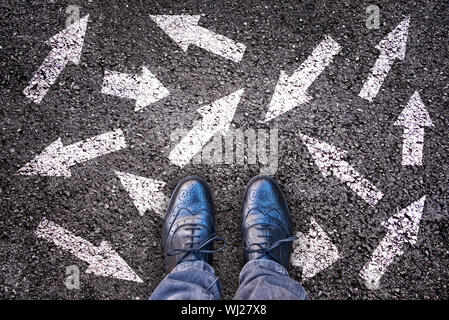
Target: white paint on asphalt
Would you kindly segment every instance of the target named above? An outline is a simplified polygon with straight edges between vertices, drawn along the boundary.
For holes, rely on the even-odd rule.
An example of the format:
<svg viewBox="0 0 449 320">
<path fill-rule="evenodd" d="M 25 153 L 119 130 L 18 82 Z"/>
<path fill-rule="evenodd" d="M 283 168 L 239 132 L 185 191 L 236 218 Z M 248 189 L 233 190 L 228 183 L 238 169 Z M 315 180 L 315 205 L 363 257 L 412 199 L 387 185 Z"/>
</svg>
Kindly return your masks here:
<svg viewBox="0 0 449 320">
<path fill-rule="evenodd" d="M 242 60 L 246 47 L 245 45 L 218 34 L 198 25 L 201 15 L 150 15 L 151 19 L 175 42 L 181 47 L 183 51 L 187 51 L 189 45 L 194 45 L 235 62 L 239 62 Z"/>
<path fill-rule="evenodd" d="M 143 65 L 141 75 L 134 75 L 107 70 L 105 72 L 102 88 L 102 93 L 136 100 L 135 107 L 135 111 L 139 111 L 151 104 L 163 98 L 167 97 L 170 93 L 154 75 Z"/>
<path fill-rule="evenodd" d="M 91 273 L 99 276 L 112 277 L 123 280 L 132 281 L 142 283 L 143 281 L 113 249 L 108 242 L 104 241 L 97 247 L 80 237 L 74 235 L 74 234 L 49 220 L 43 218 L 35 232 L 36 236 L 45 240 L 51 242 L 57 246 L 89 264 L 86 273 Z"/>
<path fill-rule="evenodd" d="M 132 200 L 140 215 L 143 216 L 147 210 L 153 211 L 162 218 L 164 218 L 164 214 L 168 203 L 168 199 L 162 191 L 166 183 L 162 181 L 151 179 L 117 171 L 114 172 L 119 178 L 123 186 L 126 190 Z"/>
<path fill-rule="evenodd" d="M 85 140 L 68 146 L 64 147 L 60 138 L 51 144 L 41 153 L 23 167 L 16 173 L 23 175 L 58 176 L 71 177 L 70 167 L 83 162 L 117 151 L 121 150 L 127 147 L 124 135 L 121 129 L 117 129 Z"/>
<path fill-rule="evenodd" d="M 395 60 L 398 59 L 403 60 L 405 57 L 406 47 L 410 17 L 408 17 L 404 20 L 379 43 L 376 47 L 380 52 L 380 54 L 373 67 L 370 75 L 368 79 L 364 84 L 359 94 L 360 97 L 369 101 L 372 102 L 376 96 L 380 88 L 391 68 Z"/>
<path fill-rule="evenodd" d="M 201 151 L 202 149 L 213 136 L 220 131 L 224 135 L 228 130 L 239 102 L 245 89 L 241 89 L 233 93 L 214 102 L 210 105 L 203 106 L 197 110 L 203 117 L 199 122 L 197 122 L 194 126 L 187 134 L 174 148 L 169 155 L 170 162 L 182 168 L 192 159 L 194 155 Z"/>
<path fill-rule="evenodd" d="M 311 98 L 306 92 L 309 87 L 323 71 L 333 60 L 334 56 L 340 52 L 341 48 L 339 44 L 333 40 L 330 36 L 326 36 L 326 38 L 314 49 L 312 53 L 290 77 L 283 71 L 281 71 L 280 78 L 277 84 L 267 112 L 264 121 L 267 122 L 296 107 L 309 101 Z"/>
<path fill-rule="evenodd" d="M 387 270 L 390 264 L 394 261 L 395 257 L 403 254 L 403 247 L 408 243 L 413 245 L 417 242 L 420 222 L 424 207 L 426 196 L 423 197 L 402 210 L 398 210 L 397 214 L 391 217 L 385 222 L 382 225 L 387 229 L 387 233 L 376 248 L 373 253 L 370 260 L 363 268 L 360 273 L 360 277 L 364 280 L 367 287 L 374 290 L 380 288 L 380 281 L 382 277 Z"/>
<path fill-rule="evenodd" d="M 418 166 L 422 165 L 423 150 L 424 136 L 424 127 L 429 126 L 434 126 L 424 104 L 421 99 L 418 92 L 415 92 L 406 106 L 394 124 L 395 125 L 404 127 L 402 157 L 402 166 Z"/>
<path fill-rule="evenodd" d="M 32 77 L 27 87 L 23 90 L 23 94 L 38 105 L 47 93 L 50 88 L 55 82 L 59 75 L 64 69 L 68 62 L 71 62 L 78 65 L 80 61 L 89 14 L 87 15 L 77 22 L 71 25 L 48 40 L 46 44 L 53 48 L 47 56 L 42 64 Z"/>
<path fill-rule="evenodd" d="M 352 167 L 346 161 L 342 160 L 347 152 L 340 149 L 302 134 L 300 136 L 321 172 L 324 177 L 331 175 L 334 175 L 336 178 L 345 183 L 357 194 L 370 205 L 373 206 L 383 197 L 383 193 L 376 188 L 371 182 L 364 178 Z"/>
<path fill-rule="evenodd" d="M 302 276 L 304 279 L 311 278 L 340 259 L 340 255 L 338 250 L 318 223 L 312 217 L 310 229 L 307 234 L 299 232 L 296 235 L 299 239 L 293 243 L 294 249 L 291 258 L 291 265 L 302 268 Z"/>
</svg>

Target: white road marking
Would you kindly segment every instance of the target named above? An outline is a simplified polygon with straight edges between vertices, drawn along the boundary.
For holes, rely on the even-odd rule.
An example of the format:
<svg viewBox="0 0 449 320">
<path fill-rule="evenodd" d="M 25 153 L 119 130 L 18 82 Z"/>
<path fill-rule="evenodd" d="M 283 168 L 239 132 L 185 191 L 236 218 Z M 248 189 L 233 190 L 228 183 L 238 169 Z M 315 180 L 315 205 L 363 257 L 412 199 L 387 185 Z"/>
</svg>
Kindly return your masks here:
<svg viewBox="0 0 449 320">
<path fill-rule="evenodd" d="M 331 175 L 333 175 L 341 181 L 345 183 L 357 194 L 370 205 L 373 206 L 383 197 L 383 193 L 376 188 L 371 182 L 361 176 L 355 169 L 342 159 L 345 156 L 346 152 L 328 144 L 314 139 L 300 133 L 301 138 L 324 177 Z"/>
<path fill-rule="evenodd" d="M 141 75 L 133 75 L 107 70 L 105 72 L 102 89 L 102 93 L 136 100 L 135 111 L 139 111 L 152 103 L 156 102 L 161 99 L 167 97 L 170 93 L 154 75 L 143 65 Z"/>
<path fill-rule="evenodd" d="M 406 106 L 394 124 L 398 126 L 404 126 L 402 157 L 402 165 L 405 166 L 409 165 L 414 166 L 422 166 L 424 134 L 424 127 L 429 126 L 433 126 L 431 119 L 420 97 L 418 92 L 415 92 Z"/>
<path fill-rule="evenodd" d="M 331 241 L 327 235 L 317 222 L 312 217 L 311 222 L 311 226 L 307 235 L 299 232 L 295 235 L 300 239 L 293 243 L 294 247 L 291 259 L 291 265 L 302 268 L 302 276 L 304 279 L 311 278 L 334 263 L 341 258 L 338 249 Z"/>
<path fill-rule="evenodd" d="M 405 57 L 406 47 L 410 17 L 407 17 L 376 46 L 380 53 L 379 57 L 376 61 L 372 69 L 370 77 L 368 79 L 364 84 L 359 94 L 360 97 L 369 101 L 372 102 L 376 96 L 380 88 L 391 68 L 395 60 L 398 59 L 403 60 Z"/>
<path fill-rule="evenodd" d="M 143 281 L 113 249 L 108 242 L 102 241 L 100 246 L 96 247 L 89 242 L 80 237 L 74 235 L 74 234 L 49 220 L 43 218 L 35 232 L 36 236 L 45 240 L 53 243 L 57 246 L 89 264 L 85 272 L 94 274 L 99 276 L 112 277 L 123 280 L 132 281 L 142 283 Z"/>
<path fill-rule="evenodd" d="M 117 129 L 85 140 L 68 146 L 64 147 L 60 138 L 51 144 L 41 153 L 34 158 L 34 159 L 18 170 L 17 174 L 26 175 L 57 176 L 62 176 L 67 178 L 71 177 L 70 167 L 83 162 L 123 149 L 127 147 L 124 135 L 121 129 Z"/>
<path fill-rule="evenodd" d="M 403 254 L 403 248 L 406 243 L 413 245 L 417 242 L 417 238 L 420 222 L 424 207 L 426 196 L 423 196 L 422 198 L 401 211 L 398 208 L 398 213 L 390 218 L 382 224 L 388 232 L 374 251 L 369 262 L 363 268 L 360 273 L 360 277 L 365 280 L 366 286 L 370 289 L 380 289 L 380 280 L 387 270 L 389 265 L 393 262 L 395 257 Z"/>
<path fill-rule="evenodd" d="M 117 171 L 114 172 L 119 178 L 123 186 L 128 193 L 138 211 L 141 216 L 145 215 L 146 210 L 150 210 L 154 212 L 162 218 L 164 218 L 164 213 L 168 203 L 168 199 L 165 195 L 162 190 L 166 183 L 162 181 L 151 179 L 130 174 Z"/>
<path fill-rule="evenodd" d="M 80 61 L 89 14 L 87 15 L 77 22 L 71 25 L 48 40 L 45 43 L 53 48 L 37 71 L 34 74 L 27 87 L 23 90 L 23 94 L 37 104 L 39 104 L 47 93 L 50 88 L 55 82 L 59 75 L 64 69 L 67 63 L 71 62 L 78 65 Z"/>
<path fill-rule="evenodd" d="M 242 60 L 246 47 L 245 45 L 234 41 L 228 38 L 218 34 L 198 25 L 201 15 L 150 15 L 151 19 L 175 42 L 181 47 L 183 51 L 187 51 L 189 45 L 194 45 L 235 62 L 239 62 Z"/>
<path fill-rule="evenodd" d="M 334 56 L 340 52 L 341 48 L 339 44 L 333 40 L 330 36 L 326 36 L 326 38 L 314 49 L 312 53 L 290 77 L 283 71 L 281 71 L 280 78 L 277 84 L 267 112 L 264 121 L 267 122 L 288 111 L 296 107 L 309 101 L 311 98 L 306 91 L 310 86 L 323 71 L 333 60 Z"/>
<path fill-rule="evenodd" d="M 198 153 L 217 132 L 221 132 L 223 135 L 228 130 L 239 102 L 245 89 L 241 89 L 233 93 L 214 102 L 210 105 L 203 106 L 197 110 L 203 117 L 174 148 L 169 155 L 170 162 L 182 168 L 191 160 L 194 155 Z"/>
</svg>

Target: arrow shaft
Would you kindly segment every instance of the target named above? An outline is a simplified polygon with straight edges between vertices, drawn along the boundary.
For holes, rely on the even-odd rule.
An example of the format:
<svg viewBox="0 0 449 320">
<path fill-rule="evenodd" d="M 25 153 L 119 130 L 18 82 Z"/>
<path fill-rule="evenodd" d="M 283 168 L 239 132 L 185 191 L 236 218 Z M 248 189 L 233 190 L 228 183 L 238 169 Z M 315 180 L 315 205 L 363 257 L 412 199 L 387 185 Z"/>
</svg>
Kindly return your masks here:
<svg viewBox="0 0 449 320">
<path fill-rule="evenodd" d="M 133 99 L 137 99 L 140 93 L 140 89 L 139 84 L 135 75 L 131 75 L 124 73 L 117 72 L 108 70 L 105 70 L 105 74 L 103 82 L 102 93 L 122 97 Z"/>
<path fill-rule="evenodd" d="M 55 82 L 60 74 L 64 69 L 68 62 L 67 57 L 67 52 L 57 49 L 53 49 L 47 56 L 42 64 L 39 68 L 33 75 L 27 87 L 23 91 L 24 95 L 26 96 L 34 102 L 39 104 L 50 88 Z"/>
<path fill-rule="evenodd" d="M 88 139 L 68 146 L 64 148 L 64 155 L 62 155 L 68 167 L 70 167 L 83 162 L 126 148 L 126 142 L 122 130 L 119 129 L 114 131 L 108 132 Z"/>
<path fill-rule="evenodd" d="M 373 206 L 383 197 L 383 193 L 378 190 L 371 182 L 361 176 L 353 167 L 349 165 L 346 161 L 341 160 L 336 162 L 336 164 L 331 166 L 333 175 L 341 181 L 345 183 L 357 194 L 364 200 L 369 204 Z"/>
<path fill-rule="evenodd" d="M 376 96 L 380 88 L 391 68 L 394 62 L 395 57 L 390 56 L 384 52 L 381 52 L 380 56 L 376 61 L 373 67 L 370 75 L 368 79 L 364 84 L 359 94 L 360 97 L 369 101 L 372 102 Z"/>
<path fill-rule="evenodd" d="M 413 166 L 417 165 L 421 166 L 422 164 L 423 151 L 424 133 L 424 127 L 405 127 L 403 135 L 402 160 L 402 165 L 404 166 L 409 165 Z"/>
<path fill-rule="evenodd" d="M 234 61 L 239 63 L 242 59 L 246 48 L 246 46 L 233 40 L 219 34 L 213 32 L 207 29 L 200 26 L 192 26 L 189 33 L 190 42 L 195 45 L 206 50 Z"/>
</svg>

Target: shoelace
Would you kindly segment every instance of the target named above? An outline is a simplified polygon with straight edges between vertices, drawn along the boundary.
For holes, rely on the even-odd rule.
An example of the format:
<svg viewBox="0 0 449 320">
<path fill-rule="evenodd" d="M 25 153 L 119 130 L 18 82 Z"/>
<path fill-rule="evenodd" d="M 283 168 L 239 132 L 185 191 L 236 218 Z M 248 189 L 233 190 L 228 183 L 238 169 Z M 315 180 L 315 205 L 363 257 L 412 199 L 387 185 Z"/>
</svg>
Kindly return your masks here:
<svg viewBox="0 0 449 320">
<path fill-rule="evenodd" d="M 226 242 L 222 237 L 217 237 L 215 233 L 213 234 L 207 239 L 200 243 L 198 242 L 193 242 L 193 237 L 199 237 L 196 235 L 194 235 L 194 230 L 198 230 L 202 229 L 194 226 L 193 229 L 191 227 L 190 229 L 193 230 L 193 234 L 189 237 L 192 237 L 192 241 L 185 244 L 190 246 L 190 248 L 183 249 L 177 248 L 172 249 L 167 252 L 167 256 L 173 256 L 184 253 L 184 256 L 178 261 L 180 262 L 189 255 L 192 254 L 199 259 L 202 259 L 200 254 L 205 254 L 218 252 L 223 250 L 226 246 Z M 220 241 L 224 243 L 220 248 L 211 250 L 203 249 L 205 246 L 214 241 Z"/>
</svg>

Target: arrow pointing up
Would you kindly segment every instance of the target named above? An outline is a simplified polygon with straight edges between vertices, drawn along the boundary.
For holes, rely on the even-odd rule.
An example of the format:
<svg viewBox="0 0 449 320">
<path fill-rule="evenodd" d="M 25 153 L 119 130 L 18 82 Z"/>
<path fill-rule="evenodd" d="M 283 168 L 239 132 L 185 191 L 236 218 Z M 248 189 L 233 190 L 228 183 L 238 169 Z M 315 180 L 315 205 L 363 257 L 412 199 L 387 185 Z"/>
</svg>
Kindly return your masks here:
<svg viewBox="0 0 449 320">
<path fill-rule="evenodd" d="M 423 197 L 406 208 L 402 210 L 398 210 L 398 213 L 390 218 L 382 224 L 388 232 L 374 251 L 369 262 L 363 268 L 360 273 L 361 278 L 365 280 L 366 286 L 371 289 L 379 289 L 380 284 L 380 280 L 390 264 L 393 262 L 395 257 L 403 254 L 403 246 L 408 243 L 414 245 L 417 241 L 419 226 L 424 207 L 426 196 Z"/>
<path fill-rule="evenodd" d="M 155 76 L 143 65 L 141 75 L 139 76 L 107 70 L 105 70 L 105 75 L 103 80 L 102 93 L 136 100 L 135 111 L 139 111 L 151 104 L 169 95 L 169 92 Z"/>
<path fill-rule="evenodd" d="M 35 233 L 36 236 L 52 243 L 75 256 L 79 259 L 87 262 L 90 266 L 86 269 L 86 273 L 91 273 L 99 276 L 112 277 L 123 280 L 132 281 L 142 283 L 142 280 L 112 248 L 106 241 L 102 241 L 99 247 L 96 247 L 89 242 L 75 235 L 69 231 L 50 221 L 44 218 L 39 225 Z"/>
<path fill-rule="evenodd" d="M 394 124 L 398 126 L 404 126 L 403 140 L 402 161 L 403 166 L 409 165 L 416 166 L 414 165 L 422 166 L 424 134 L 424 127 L 433 125 L 429 115 L 420 97 L 418 92 L 415 92 L 406 106 Z"/>
<path fill-rule="evenodd" d="M 359 94 L 360 97 L 369 101 L 372 102 L 376 96 L 380 88 L 396 59 L 403 60 L 405 57 L 406 47 L 410 17 L 408 17 L 403 21 L 381 41 L 379 43 L 376 47 L 380 52 L 380 56 L 376 61 L 370 76 L 363 86 Z"/>
<path fill-rule="evenodd" d="M 106 154 L 126 148 L 126 142 L 122 130 L 120 129 L 114 131 L 108 132 L 65 147 L 64 147 L 60 138 L 51 144 L 41 153 L 23 167 L 16 173 L 23 175 L 60 176 L 71 177 L 70 167 Z"/>
<path fill-rule="evenodd" d="M 330 36 L 326 36 L 326 38 L 314 49 L 312 53 L 290 77 L 282 70 L 280 78 L 277 84 L 267 112 L 265 116 L 265 122 L 269 121 L 286 112 L 300 105 L 310 101 L 311 97 L 306 92 L 310 86 L 323 71 L 327 65 L 331 63 L 335 55 L 339 53 L 341 49 L 338 43 L 333 40 Z"/>
<path fill-rule="evenodd" d="M 242 60 L 246 47 L 245 45 L 234 41 L 226 37 L 212 32 L 205 28 L 197 25 L 201 17 L 200 15 L 150 15 L 151 19 L 165 32 L 167 33 L 169 37 L 181 47 L 183 51 L 187 51 L 189 45 L 194 45 L 218 55 L 222 56 L 235 62 L 239 62 Z"/>
<path fill-rule="evenodd" d="M 293 243 L 294 249 L 291 258 L 292 265 L 302 268 L 302 277 L 306 279 L 311 278 L 337 261 L 341 257 L 338 250 L 318 223 L 312 217 L 311 222 L 311 226 L 307 235 L 300 232 L 296 234 L 299 239 Z"/>
<path fill-rule="evenodd" d="M 162 191 L 163 187 L 165 186 L 165 182 L 137 176 L 117 171 L 115 171 L 116 174 L 132 200 L 140 215 L 143 216 L 147 210 L 153 211 L 162 218 L 164 217 L 164 213 L 168 202 L 168 199 Z"/>
<path fill-rule="evenodd" d="M 203 117 L 174 148 L 169 155 L 170 162 L 178 166 L 183 167 L 187 164 L 194 155 L 198 153 L 211 138 L 218 132 L 224 133 L 228 130 L 241 97 L 244 91 L 243 88 L 229 95 L 214 102 L 210 105 L 203 106 L 197 110 Z"/>
<path fill-rule="evenodd" d="M 364 178 L 351 166 L 347 162 L 343 160 L 347 152 L 340 149 L 302 134 L 300 136 L 321 172 L 324 177 L 331 175 L 333 175 L 341 181 L 345 183 L 364 200 L 369 204 L 373 206 L 383 197 L 383 193 L 376 188 L 371 182 Z"/>
<path fill-rule="evenodd" d="M 39 104 L 65 67 L 68 62 L 71 62 L 77 65 L 79 64 L 89 15 L 87 15 L 75 23 L 72 24 L 65 29 L 48 40 L 46 44 L 53 48 L 37 71 L 34 74 L 28 85 L 23 91 L 24 95 L 37 104 Z"/>
</svg>

